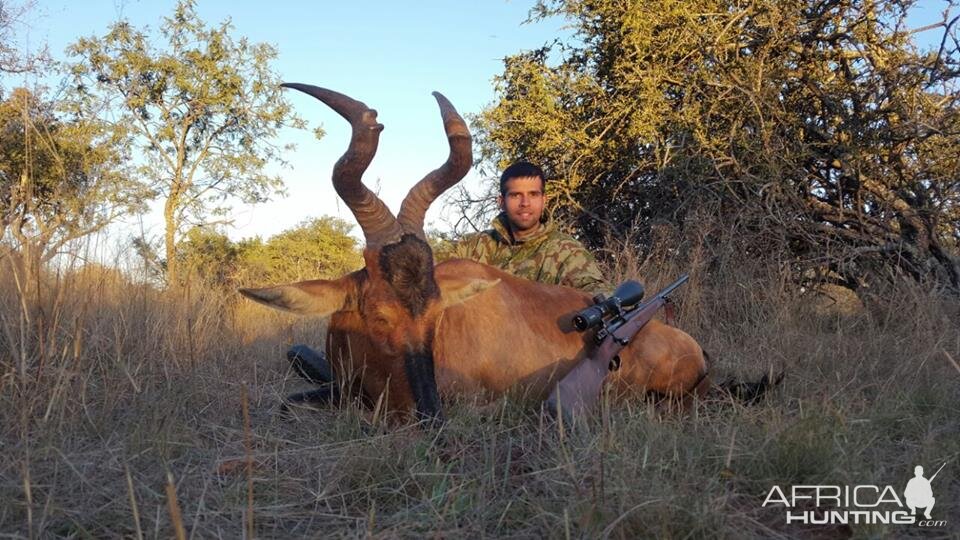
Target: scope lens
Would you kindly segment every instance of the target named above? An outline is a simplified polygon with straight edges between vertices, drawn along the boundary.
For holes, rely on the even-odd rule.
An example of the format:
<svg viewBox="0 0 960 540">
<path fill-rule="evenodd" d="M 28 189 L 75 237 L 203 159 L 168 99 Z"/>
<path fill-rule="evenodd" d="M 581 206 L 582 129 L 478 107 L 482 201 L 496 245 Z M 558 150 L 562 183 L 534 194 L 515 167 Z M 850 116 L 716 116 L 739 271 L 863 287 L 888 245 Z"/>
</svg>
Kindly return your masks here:
<svg viewBox="0 0 960 540">
<path fill-rule="evenodd" d="M 597 326 L 602 322 L 603 310 L 598 306 L 593 306 L 580 312 L 573 318 L 574 326 L 580 331 L 584 331 Z"/>
<path fill-rule="evenodd" d="M 574 325 L 577 330 L 582 331 L 587 330 L 588 326 L 586 319 L 581 315 L 576 315 L 573 320 Z"/>
</svg>

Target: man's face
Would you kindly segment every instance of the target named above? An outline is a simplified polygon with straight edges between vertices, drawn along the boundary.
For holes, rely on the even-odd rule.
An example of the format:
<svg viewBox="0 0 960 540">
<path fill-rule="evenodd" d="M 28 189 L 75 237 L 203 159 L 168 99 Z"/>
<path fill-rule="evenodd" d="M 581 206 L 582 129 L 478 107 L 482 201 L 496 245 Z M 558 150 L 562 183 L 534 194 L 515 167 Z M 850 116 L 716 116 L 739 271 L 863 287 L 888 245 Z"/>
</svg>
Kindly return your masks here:
<svg viewBox="0 0 960 540">
<path fill-rule="evenodd" d="M 507 181 L 504 186 L 505 193 L 500 197 L 500 207 L 505 214 L 513 229 L 515 236 L 523 237 L 523 233 L 532 233 L 537 229 L 544 209 L 545 199 L 543 191 L 543 181 L 538 177 L 516 177 Z"/>
</svg>

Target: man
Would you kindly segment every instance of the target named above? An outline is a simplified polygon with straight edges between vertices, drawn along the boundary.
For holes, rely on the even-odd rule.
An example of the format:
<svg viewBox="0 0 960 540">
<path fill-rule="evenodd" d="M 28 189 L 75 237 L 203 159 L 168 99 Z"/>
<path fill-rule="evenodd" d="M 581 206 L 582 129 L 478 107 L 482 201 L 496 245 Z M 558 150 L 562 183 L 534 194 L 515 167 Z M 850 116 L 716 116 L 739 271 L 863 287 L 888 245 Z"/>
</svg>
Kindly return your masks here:
<svg viewBox="0 0 960 540">
<path fill-rule="evenodd" d="M 491 265 L 523 278 L 544 283 L 563 285 L 592 293 L 609 292 L 609 288 L 590 253 L 574 238 L 562 232 L 551 223 L 544 223 L 543 214 L 546 201 L 544 172 L 539 167 L 529 162 L 519 161 L 506 168 L 500 178 L 500 192 L 498 202 L 501 212 L 491 223 L 491 229 L 469 236 L 456 244 L 446 258 L 464 258 Z"/>
<path fill-rule="evenodd" d="M 915 516 L 917 508 L 925 508 L 924 516 L 927 520 L 931 520 L 931 511 L 935 503 L 930 483 L 939 472 L 939 470 L 929 480 L 923 477 L 924 469 L 919 465 L 915 467 L 915 477 L 909 480 L 904 493 L 907 505 Z"/>
</svg>

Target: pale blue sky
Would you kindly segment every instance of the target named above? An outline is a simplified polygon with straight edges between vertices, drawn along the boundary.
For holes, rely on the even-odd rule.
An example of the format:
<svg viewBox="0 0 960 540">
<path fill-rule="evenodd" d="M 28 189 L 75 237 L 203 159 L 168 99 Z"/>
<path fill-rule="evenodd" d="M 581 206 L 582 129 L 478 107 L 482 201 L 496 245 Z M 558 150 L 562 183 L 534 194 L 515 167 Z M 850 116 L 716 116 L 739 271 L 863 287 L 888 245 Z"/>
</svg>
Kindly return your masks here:
<svg viewBox="0 0 960 540">
<path fill-rule="evenodd" d="M 385 126 L 378 154 L 364 178 L 395 212 L 410 186 L 446 159 L 447 147 L 432 90 L 438 90 L 448 97 L 462 114 L 476 112 L 493 100 L 492 78 L 502 70 L 504 56 L 540 46 L 561 34 L 562 21 L 522 25 L 535 0 L 467 2 L 420 1 L 416 2 L 363 1 L 343 2 L 321 1 L 232 2 L 201 0 L 196 10 L 208 24 L 231 18 L 236 35 L 276 45 L 280 52 L 275 67 L 285 80 L 326 86 L 361 100 L 379 111 L 379 119 Z M 350 135 L 345 121 L 314 99 L 292 91 L 290 98 L 300 114 L 314 125 L 322 125 L 328 134 L 319 142 L 308 132 L 289 130 L 283 138 L 298 145 L 288 157 L 291 167 L 280 171 L 287 185 L 288 197 L 263 205 L 236 208 L 236 227 L 228 233 L 233 237 L 274 234 L 309 216 L 334 215 L 355 223 L 349 211 L 336 201 L 329 177 L 333 164 L 346 147 Z M 63 59 L 65 47 L 83 35 L 103 35 L 110 23 L 123 16 L 139 27 L 157 28 L 176 3 L 172 1 L 99 0 L 75 1 L 40 0 L 30 17 L 29 44 L 34 47 L 46 42 L 55 56 Z M 428 223 L 438 223 L 439 203 L 428 213 Z M 155 216 L 145 223 L 155 235 L 161 231 Z M 466 181 L 479 182 L 475 172 Z"/>
<path fill-rule="evenodd" d="M 395 212 L 410 185 L 446 159 L 447 149 L 432 91 L 442 91 L 463 114 L 477 112 L 494 99 L 492 79 L 502 71 L 504 57 L 569 35 L 560 19 L 522 25 L 535 0 L 460 2 L 434 0 L 413 2 L 360 0 L 347 1 L 245 1 L 199 0 L 197 10 L 209 25 L 230 17 L 237 35 L 271 43 L 280 48 L 276 68 L 286 81 L 318 84 L 346 93 L 377 109 L 384 129 L 378 154 L 364 178 Z M 319 142 L 308 132 L 285 132 L 284 142 L 297 142 L 297 149 L 287 157 L 292 168 L 282 170 L 289 196 L 257 207 L 237 207 L 232 237 L 274 234 L 310 216 L 333 215 L 355 222 L 347 209 L 337 203 L 330 182 L 330 170 L 350 138 L 344 121 L 311 97 L 292 93 L 290 98 L 301 115 L 314 125 L 321 124 L 328 134 Z M 38 0 L 19 43 L 35 48 L 46 42 L 55 57 L 64 58 L 64 48 L 81 36 L 102 35 L 110 23 L 124 16 L 138 27 L 157 28 L 176 3 L 172 1 L 100 0 Z M 910 22 L 914 29 L 937 19 L 945 4 L 942 0 L 920 0 Z M 427 225 L 441 226 L 438 203 L 428 214 Z M 144 223 L 154 235 L 162 232 L 155 216 Z M 925 43 L 940 34 L 936 31 L 917 36 Z M 475 186 L 480 180 L 475 171 L 465 181 Z"/>
</svg>

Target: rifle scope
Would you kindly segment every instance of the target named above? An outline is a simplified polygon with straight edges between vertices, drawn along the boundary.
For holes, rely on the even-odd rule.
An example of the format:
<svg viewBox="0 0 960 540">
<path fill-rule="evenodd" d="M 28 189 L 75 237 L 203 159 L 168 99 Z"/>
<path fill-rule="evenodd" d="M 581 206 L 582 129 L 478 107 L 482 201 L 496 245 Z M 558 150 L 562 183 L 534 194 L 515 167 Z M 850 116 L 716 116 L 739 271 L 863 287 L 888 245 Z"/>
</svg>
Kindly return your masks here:
<svg viewBox="0 0 960 540">
<path fill-rule="evenodd" d="M 576 329 L 581 332 L 600 326 L 606 317 L 620 315 L 622 309 L 636 304 L 642 300 L 644 293 L 644 286 L 636 281 L 630 280 L 620 284 L 609 298 L 598 297 L 599 301 L 593 305 L 578 312 L 573 319 L 573 323 Z"/>
</svg>

